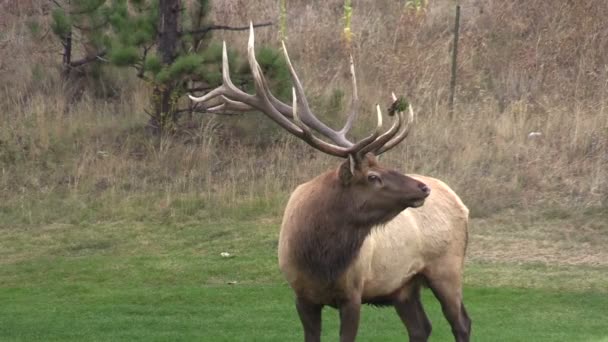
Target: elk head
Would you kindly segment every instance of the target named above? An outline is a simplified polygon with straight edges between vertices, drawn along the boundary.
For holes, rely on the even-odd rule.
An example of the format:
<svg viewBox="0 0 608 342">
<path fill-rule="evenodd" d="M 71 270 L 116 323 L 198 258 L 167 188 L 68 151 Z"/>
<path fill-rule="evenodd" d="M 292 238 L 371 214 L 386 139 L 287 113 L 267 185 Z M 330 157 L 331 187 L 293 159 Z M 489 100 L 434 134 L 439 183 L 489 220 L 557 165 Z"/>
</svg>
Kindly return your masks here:
<svg viewBox="0 0 608 342">
<path fill-rule="evenodd" d="M 301 83 L 290 60 L 284 42 L 282 48 L 293 81 L 291 105 L 281 102 L 271 93 L 267 82 L 255 57 L 253 28 L 251 24 L 248 48 L 248 60 L 253 76 L 255 94 L 249 94 L 236 87 L 230 79 L 226 45 L 224 41 L 222 70 L 223 84 L 201 97 L 189 96 L 192 101 L 206 103 L 208 112 L 241 111 L 259 110 L 286 130 L 316 149 L 330 155 L 346 159 L 338 169 L 337 174 L 340 186 L 347 191 L 350 199 L 363 210 L 378 221 L 388 220 L 401 211 L 409 207 L 420 207 L 431 191 L 426 185 L 396 171 L 381 167 L 375 157 L 394 147 L 406 138 L 410 130 L 414 115 L 411 105 L 397 106 L 400 102 L 392 93 L 393 105 L 388 113 L 394 118 L 391 127 L 382 134 L 383 115 L 379 105 L 376 106 L 378 125 L 372 134 L 356 142 L 349 141 L 346 136 L 356 119 L 359 105 L 356 79 L 352 55 L 350 59 L 350 69 L 353 91 L 351 109 L 345 124 L 340 130 L 334 130 L 320 121 L 310 108 Z M 407 123 L 404 117 L 404 106 L 408 109 Z M 318 138 L 313 131 L 323 136 L 326 140 Z"/>
<path fill-rule="evenodd" d="M 414 208 L 422 206 L 430 193 L 430 189 L 423 183 L 394 170 L 385 168 L 378 164 L 377 159 L 372 153 L 368 153 L 358 163 L 351 158 L 341 164 L 338 170 L 338 175 L 341 185 L 347 189 L 349 201 L 354 207 L 353 217 L 362 225 L 384 223 L 390 220 L 400 212 L 410 207 Z"/>
</svg>

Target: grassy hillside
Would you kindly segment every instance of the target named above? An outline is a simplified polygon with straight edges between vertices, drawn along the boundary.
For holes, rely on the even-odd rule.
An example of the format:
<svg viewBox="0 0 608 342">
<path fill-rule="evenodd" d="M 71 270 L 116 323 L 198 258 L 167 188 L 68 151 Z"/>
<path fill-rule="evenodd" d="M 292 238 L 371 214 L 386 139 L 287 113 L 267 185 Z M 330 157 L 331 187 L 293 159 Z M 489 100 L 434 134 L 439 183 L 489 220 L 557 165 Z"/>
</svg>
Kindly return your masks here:
<svg viewBox="0 0 608 342">
<path fill-rule="evenodd" d="M 447 181 L 463 198 L 475 216 L 487 216 L 504 210 L 557 207 L 566 211 L 605 207 L 608 195 L 608 132 L 606 55 L 601 52 L 608 42 L 608 34 L 601 19 L 608 8 L 606 2 L 587 0 L 556 7 L 542 1 L 531 1 L 515 6 L 496 1 L 463 1 L 463 8 L 457 103 L 453 121 L 448 118 L 446 106 L 453 6 L 446 2 L 431 2 L 424 12 L 410 12 L 399 1 L 353 2 L 354 53 L 363 107 L 356 134 L 367 133 L 375 103 L 387 103 L 390 91 L 405 94 L 415 106 L 417 117 L 415 129 L 406 142 L 387 156 L 384 162 L 405 171 L 432 175 Z M 157 195 L 167 197 L 169 201 L 182 196 L 201 196 L 214 201 L 229 202 L 271 194 L 284 195 L 296 185 L 336 163 L 299 142 L 285 137 L 270 121 L 254 113 L 241 118 L 204 116 L 179 138 L 159 142 L 145 130 L 148 88 L 125 69 L 106 68 L 101 80 L 82 79 L 76 84 L 63 85 L 58 72 L 60 45 L 48 30 L 50 3 L 34 0 L 26 2 L 3 2 L 1 50 L 0 145 L 2 203 L 23 208 L 17 201 L 50 200 L 55 196 L 82 196 L 96 192 L 86 200 L 97 202 L 104 198 Z M 335 0 L 322 7 L 299 1 L 290 2 L 288 14 L 288 46 L 318 115 L 336 126 L 343 121 L 350 95 L 345 46 L 342 41 L 341 2 Z M 269 0 L 254 4 L 237 0 L 215 2 L 213 20 L 235 25 L 253 17 L 259 20 L 273 19 L 279 14 L 274 2 Z M 244 33 L 218 32 L 214 37 L 243 52 L 245 45 Z M 278 46 L 277 30 L 265 27 L 257 32 L 259 42 Z M 541 132 L 540 138 L 529 138 L 530 132 Z M 73 87 L 81 90 L 75 97 Z"/>
</svg>

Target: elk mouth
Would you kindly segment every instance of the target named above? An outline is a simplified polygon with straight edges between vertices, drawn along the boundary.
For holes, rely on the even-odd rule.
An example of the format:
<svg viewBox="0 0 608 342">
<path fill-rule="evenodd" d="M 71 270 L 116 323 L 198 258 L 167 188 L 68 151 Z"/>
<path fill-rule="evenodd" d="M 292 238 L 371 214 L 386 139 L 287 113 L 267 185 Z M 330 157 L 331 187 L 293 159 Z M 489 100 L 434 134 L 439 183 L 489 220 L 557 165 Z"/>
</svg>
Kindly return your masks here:
<svg viewBox="0 0 608 342">
<path fill-rule="evenodd" d="M 418 208 L 424 205 L 426 198 L 421 199 L 408 203 L 408 207 L 413 208 Z"/>
<path fill-rule="evenodd" d="M 410 208 L 418 208 L 424 205 L 427 196 L 418 196 L 416 197 L 412 197 L 402 202 L 401 201 L 403 210 Z"/>
</svg>

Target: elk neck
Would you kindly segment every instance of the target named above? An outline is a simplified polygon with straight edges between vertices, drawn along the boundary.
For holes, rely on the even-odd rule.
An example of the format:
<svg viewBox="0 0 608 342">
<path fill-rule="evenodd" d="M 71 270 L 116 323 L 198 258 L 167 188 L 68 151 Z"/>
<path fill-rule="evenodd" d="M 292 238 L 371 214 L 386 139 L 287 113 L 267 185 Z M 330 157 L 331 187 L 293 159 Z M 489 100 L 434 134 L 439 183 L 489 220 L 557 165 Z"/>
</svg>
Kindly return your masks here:
<svg viewBox="0 0 608 342">
<path fill-rule="evenodd" d="M 396 215 L 389 214 L 385 217 L 378 217 L 365 212 L 365 204 L 357 202 L 348 186 L 342 185 L 335 172 L 328 172 L 318 177 L 312 181 L 301 206 L 295 214 L 298 218 L 298 225 L 292 237 L 292 253 L 302 270 L 314 277 L 329 284 L 337 280 L 348 268 L 358 255 L 363 242 L 374 226 L 385 223 Z"/>
</svg>

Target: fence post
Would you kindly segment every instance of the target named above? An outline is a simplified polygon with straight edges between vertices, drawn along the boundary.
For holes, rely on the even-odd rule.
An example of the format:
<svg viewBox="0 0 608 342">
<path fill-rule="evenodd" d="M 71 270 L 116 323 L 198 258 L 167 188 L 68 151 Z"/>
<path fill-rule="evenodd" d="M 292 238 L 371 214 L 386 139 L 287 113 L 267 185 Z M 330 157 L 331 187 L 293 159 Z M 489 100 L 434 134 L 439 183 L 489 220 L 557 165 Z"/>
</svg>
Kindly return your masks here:
<svg viewBox="0 0 608 342">
<path fill-rule="evenodd" d="M 450 87 L 449 104 L 448 102 L 450 117 L 451 119 L 453 115 L 454 100 L 456 84 L 457 68 L 458 41 L 459 39 L 460 13 L 460 5 L 456 5 L 456 11 L 454 29 L 454 35 L 452 55 L 451 76 Z"/>
</svg>

